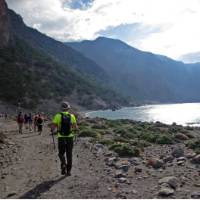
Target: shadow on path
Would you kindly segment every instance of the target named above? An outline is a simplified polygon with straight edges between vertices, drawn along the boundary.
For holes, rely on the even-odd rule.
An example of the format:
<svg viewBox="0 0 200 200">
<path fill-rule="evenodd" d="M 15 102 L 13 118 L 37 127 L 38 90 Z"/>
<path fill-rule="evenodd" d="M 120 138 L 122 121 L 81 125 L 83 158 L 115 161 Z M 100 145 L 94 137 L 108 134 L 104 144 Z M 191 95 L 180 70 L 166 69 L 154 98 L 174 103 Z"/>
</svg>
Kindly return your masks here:
<svg viewBox="0 0 200 200">
<path fill-rule="evenodd" d="M 27 192 L 18 198 L 21 199 L 36 199 L 41 196 L 41 194 L 46 192 L 47 191 L 53 186 L 59 182 L 66 178 L 66 176 L 63 176 L 59 178 L 58 179 L 49 181 L 45 181 L 41 183 L 34 188 Z"/>
</svg>

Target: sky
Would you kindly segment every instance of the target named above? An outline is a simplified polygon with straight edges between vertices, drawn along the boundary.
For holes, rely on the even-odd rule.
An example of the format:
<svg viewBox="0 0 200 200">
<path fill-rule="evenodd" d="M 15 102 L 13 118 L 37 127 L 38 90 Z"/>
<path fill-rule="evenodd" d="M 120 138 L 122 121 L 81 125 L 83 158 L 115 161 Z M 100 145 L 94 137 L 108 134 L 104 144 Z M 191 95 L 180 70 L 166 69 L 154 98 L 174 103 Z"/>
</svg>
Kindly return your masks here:
<svg viewBox="0 0 200 200">
<path fill-rule="evenodd" d="M 88 40 L 93 40 L 98 37 L 102 36 L 119 39 L 140 50 L 149 51 L 153 53 L 165 55 L 174 59 L 189 62 L 195 62 L 200 61 L 200 28 L 199 24 L 200 14 L 200 0 L 6 0 L 8 6 L 22 16 L 26 24 L 62 42 Z"/>
</svg>

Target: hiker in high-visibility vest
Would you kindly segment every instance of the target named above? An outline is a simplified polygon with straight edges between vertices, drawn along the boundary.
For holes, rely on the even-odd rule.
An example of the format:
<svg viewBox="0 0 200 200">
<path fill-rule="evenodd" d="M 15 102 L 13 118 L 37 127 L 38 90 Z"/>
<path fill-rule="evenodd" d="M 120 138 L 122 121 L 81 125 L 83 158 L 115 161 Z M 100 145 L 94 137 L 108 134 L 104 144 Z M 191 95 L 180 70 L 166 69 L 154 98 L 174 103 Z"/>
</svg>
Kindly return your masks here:
<svg viewBox="0 0 200 200">
<path fill-rule="evenodd" d="M 69 103 L 67 102 L 63 102 L 61 105 L 61 112 L 58 113 L 54 116 L 51 128 L 51 132 L 54 133 L 56 130 L 57 132 L 58 144 L 59 156 L 61 164 L 61 174 L 70 176 L 71 174 L 72 162 L 72 158 L 73 142 L 75 134 L 75 130 L 78 130 L 78 126 L 77 125 L 75 116 L 73 114 L 69 113 L 70 107 Z M 65 154 L 66 153 L 67 162 L 66 164 Z"/>
</svg>

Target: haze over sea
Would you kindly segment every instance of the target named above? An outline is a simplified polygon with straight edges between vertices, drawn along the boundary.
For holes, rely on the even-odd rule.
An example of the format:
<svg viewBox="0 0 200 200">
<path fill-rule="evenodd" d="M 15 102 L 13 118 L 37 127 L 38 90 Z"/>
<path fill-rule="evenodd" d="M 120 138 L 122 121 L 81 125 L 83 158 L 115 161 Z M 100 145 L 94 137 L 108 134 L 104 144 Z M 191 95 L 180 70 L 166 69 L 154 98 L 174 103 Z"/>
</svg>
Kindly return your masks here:
<svg viewBox="0 0 200 200">
<path fill-rule="evenodd" d="M 100 111 L 91 111 L 86 113 L 86 116 L 92 118 L 97 117 L 109 119 L 130 119 L 138 121 L 149 122 L 154 122 L 159 121 L 166 124 L 171 124 L 175 122 L 177 124 L 187 126 L 187 125 L 196 126 L 200 126 L 200 103 L 183 103 L 179 104 L 164 104 L 152 105 L 148 105 L 137 107 L 124 107 L 118 110 L 114 111 L 110 110 Z"/>
</svg>

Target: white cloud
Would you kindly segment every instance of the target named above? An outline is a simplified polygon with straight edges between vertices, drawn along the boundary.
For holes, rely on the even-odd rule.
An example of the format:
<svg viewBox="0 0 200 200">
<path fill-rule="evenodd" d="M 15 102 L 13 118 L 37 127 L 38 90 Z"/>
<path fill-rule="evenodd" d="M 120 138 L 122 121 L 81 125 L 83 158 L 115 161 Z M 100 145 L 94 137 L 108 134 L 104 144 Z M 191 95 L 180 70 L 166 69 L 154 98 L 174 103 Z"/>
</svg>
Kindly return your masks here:
<svg viewBox="0 0 200 200">
<path fill-rule="evenodd" d="M 79 0 L 84 9 L 73 9 L 68 6 L 73 0 L 40 0 L 36 2 L 35 0 L 7 0 L 8 5 L 18 13 L 22 15 L 26 24 L 36 28 L 52 37 L 62 41 L 74 40 L 93 39 L 98 36 L 98 33 L 109 28 L 127 24 L 141 23 L 145 27 L 162 27 L 159 31 L 153 32 L 149 31 L 135 42 L 134 33 L 133 34 L 133 40 L 130 36 L 124 41 L 140 49 L 166 55 L 176 59 L 181 55 L 200 50 L 200 42 L 199 38 L 200 32 L 200 26 L 198 26 L 200 17 L 200 0 L 95 0 L 86 7 L 83 6 L 83 0 Z"/>
</svg>

